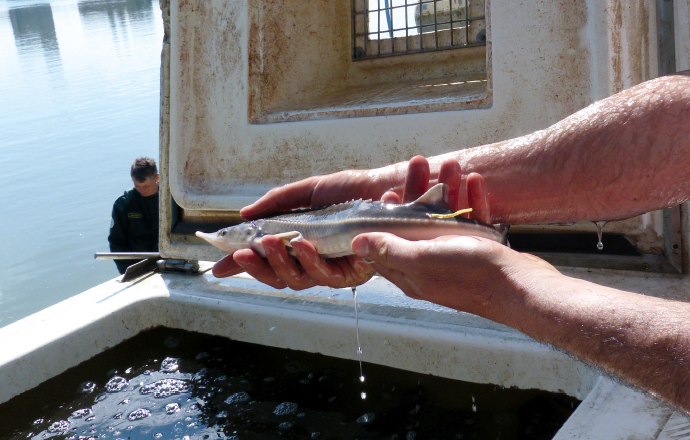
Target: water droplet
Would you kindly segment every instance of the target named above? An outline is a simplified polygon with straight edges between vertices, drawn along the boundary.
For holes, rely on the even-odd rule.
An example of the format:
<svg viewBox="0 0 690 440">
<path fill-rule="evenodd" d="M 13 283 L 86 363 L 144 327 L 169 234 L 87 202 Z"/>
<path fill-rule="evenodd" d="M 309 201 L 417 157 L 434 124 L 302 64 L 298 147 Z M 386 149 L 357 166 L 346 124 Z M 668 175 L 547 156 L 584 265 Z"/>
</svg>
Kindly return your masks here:
<svg viewBox="0 0 690 440">
<path fill-rule="evenodd" d="M 232 395 L 225 400 L 226 405 L 227 404 L 231 404 L 248 401 L 250 398 L 249 394 L 245 392 L 239 392 Z"/>
<path fill-rule="evenodd" d="M 356 422 L 362 424 L 367 424 L 372 422 L 375 418 L 375 414 L 373 413 L 367 413 L 358 418 Z"/>
<path fill-rule="evenodd" d="M 280 416 L 286 415 L 292 413 L 293 413 L 297 410 L 298 406 L 296 403 L 290 402 L 283 402 L 276 407 L 274 411 L 274 414 Z"/>
<path fill-rule="evenodd" d="M 155 398 L 164 398 L 176 394 L 184 393 L 189 391 L 190 386 L 188 381 L 179 379 L 167 378 L 169 379 L 163 379 L 153 383 L 144 385 L 139 390 L 141 394 L 153 394 Z"/>
<path fill-rule="evenodd" d="M 170 403 L 165 406 L 165 409 L 166 413 L 170 415 L 180 411 L 180 405 L 177 403 Z"/>
<path fill-rule="evenodd" d="M 153 438 L 158 439 L 162 438 L 163 436 L 163 434 L 161 433 L 157 433 L 153 435 Z"/>
<path fill-rule="evenodd" d="M 131 412 L 128 416 L 128 419 L 131 421 L 139 420 L 147 417 L 150 416 L 151 412 L 147 409 L 143 408 L 141 408 Z"/>
<path fill-rule="evenodd" d="M 597 247 L 598 250 L 603 250 L 604 245 L 602 241 L 603 229 L 607 222 L 605 221 L 597 221 L 599 222 L 595 222 L 597 229 L 598 240 Z"/>
<path fill-rule="evenodd" d="M 360 376 L 360 382 L 364 383 L 363 382 L 365 381 L 365 377 L 364 376 Z"/>
<path fill-rule="evenodd" d="M 128 384 L 128 382 L 125 378 L 118 376 L 113 376 L 108 382 L 105 386 L 106 391 L 110 393 L 118 392 L 125 388 Z"/>
<path fill-rule="evenodd" d="M 221 419 L 226 418 L 228 417 L 228 413 L 226 411 L 222 411 L 218 413 L 215 417 Z"/>
<path fill-rule="evenodd" d="M 79 390 L 80 393 L 88 394 L 94 391 L 96 387 L 96 384 L 92 382 L 85 382 L 80 385 Z"/>
<path fill-rule="evenodd" d="M 38 425 L 43 423 L 44 421 L 44 419 L 40 418 L 36 420 L 33 423 L 33 425 Z"/>
<path fill-rule="evenodd" d="M 363 391 L 360 395 L 362 400 L 365 400 L 367 396 L 366 394 L 367 393 Z"/>
<path fill-rule="evenodd" d="M 477 411 L 477 407 L 474 403 L 472 406 L 472 411 L 475 412 Z"/>
<path fill-rule="evenodd" d="M 74 419 L 78 419 L 89 415 L 93 412 L 90 408 L 85 408 L 73 412 L 70 416 Z"/>
<path fill-rule="evenodd" d="M 283 422 L 279 424 L 279 428 L 285 430 L 290 429 L 293 425 L 293 423 L 291 422 Z"/>
<path fill-rule="evenodd" d="M 69 429 L 71 422 L 66 420 L 55 421 L 48 429 L 48 433 L 63 433 L 69 430 Z"/>
<path fill-rule="evenodd" d="M 172 373 L 178 370 L 179 366 L 179 359 L 174 358 L 170 357 L 168 357 L 162 361 L 160 371 L 166 373 Z"/>
</svg>

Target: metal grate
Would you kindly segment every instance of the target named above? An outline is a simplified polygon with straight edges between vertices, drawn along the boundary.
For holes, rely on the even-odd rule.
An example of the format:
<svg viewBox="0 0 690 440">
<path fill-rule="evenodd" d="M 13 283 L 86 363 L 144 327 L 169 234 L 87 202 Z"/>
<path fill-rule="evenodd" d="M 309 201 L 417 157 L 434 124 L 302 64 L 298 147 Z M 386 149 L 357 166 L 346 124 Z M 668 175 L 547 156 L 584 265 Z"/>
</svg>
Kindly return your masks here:
<svg viewBox="0 0 690 440">
<path fill-rule="evenodd" d="M 352 0 L 353 61 L 359 60 L 485 45 L 486 41 L 485 0 Z"/>
</svg>

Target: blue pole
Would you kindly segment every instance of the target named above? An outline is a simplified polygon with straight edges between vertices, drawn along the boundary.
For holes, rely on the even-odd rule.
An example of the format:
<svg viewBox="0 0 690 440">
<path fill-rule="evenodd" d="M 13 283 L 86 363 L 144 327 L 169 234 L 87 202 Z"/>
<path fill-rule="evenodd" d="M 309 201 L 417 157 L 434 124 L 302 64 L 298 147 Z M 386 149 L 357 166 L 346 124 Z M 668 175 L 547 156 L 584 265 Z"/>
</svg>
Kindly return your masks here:
<svg viewBox="0 0 690 440">
<path fill-rule="evenodd" d="M 392 26 L 392 22 L 389 7 L 388 0 L 384 0 L 384 6 L 386 10 L 386 16 L 390 37 L 391 38 L 393 38 Z"/>
</svg>

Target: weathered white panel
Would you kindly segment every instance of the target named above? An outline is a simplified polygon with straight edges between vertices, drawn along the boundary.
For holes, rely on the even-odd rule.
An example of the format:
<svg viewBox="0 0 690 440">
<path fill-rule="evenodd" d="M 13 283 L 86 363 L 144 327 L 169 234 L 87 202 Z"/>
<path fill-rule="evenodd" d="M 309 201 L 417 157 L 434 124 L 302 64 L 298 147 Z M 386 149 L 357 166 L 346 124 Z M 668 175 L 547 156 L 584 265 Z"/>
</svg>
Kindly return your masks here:
<svg viewBox="0 0 690 440">
<path fill-rule="evenodd" d="M 308 119 L 297 122 L 249 124 L 253 109 L 273 111 L 271 89 L 280 91 L 279 102 L 289 102 L 289 90 L 278 87 L 281 72 L 289 84 L 299 84 L 300 75 L 308 79 L 316 72 L 333 81 L 353 81 L 354 73 L 341 71 L 350 54 L 349 32 L 333 32 L 344 52 L 337 57 L 309 62 L 309 45 L 299 67 L 272 61 L 281 60 L 272 45 L 286 44 L 275 40 L 266 41 L 254 26 L 257 20 L 285 20 L 280 17 L 261 15 L 275 5 L 274 0 L 229 2 L 192 0 L 172 2 L 170 183 L 173 196 L 186 209 L 239 209 L 273 186 L 312 175 L 350 168 L 369 168 L 407 159 L 415 154 L 433 155 L 514 137 L 546 127 L 603 96 L 655 76 L 654 38 L 650 40 L 653 4 L 645 1 L 627 2 L 552 2 L 492 0 L 489 4 L 490 27 L 487 45 L 487 97 L 491 97 L 491 108 L 443 111 L 442 98 L 432 96 L 428 114 L 418 107 L 405 109 L 406 114 L 368 117 L 374 99 L 355 86 L 353 98 L 362 99 L 362 110 L 367 117 L 357 117 L 352 105 L 346 113 L 334 108 L 329 120 Z M 395 83 L 408 63 L 411 75 L 420 70 L 414 54 L 397 59 L 389 77 L 380 69 L 373 72 L 379 84 Z M 348 0 L 327 3 L 314 1 L 315 8 L 323 6 L 324 14 L 339 13 L 349 29 Z M 438 78 L 454 77 L 443 69 L 434 78 L 419 79 L 440 87 Z M 311 22 L 310 27 L 334 26 L 333 17 L 327 17 L 322 24 Z M 295 86 L 294 101 L 306 99 L 299 88 Z M 401 110 L 382 108 L 376 114 L 393 114 Z M 258 93 L 266 105 L 257 107 Z M 259 64 L 261 75 L 251 74 Z M 310 105 L 319 103 L 312 96 Z M 301 85 L 307 91 L 310 82 Z"/>
</svg>

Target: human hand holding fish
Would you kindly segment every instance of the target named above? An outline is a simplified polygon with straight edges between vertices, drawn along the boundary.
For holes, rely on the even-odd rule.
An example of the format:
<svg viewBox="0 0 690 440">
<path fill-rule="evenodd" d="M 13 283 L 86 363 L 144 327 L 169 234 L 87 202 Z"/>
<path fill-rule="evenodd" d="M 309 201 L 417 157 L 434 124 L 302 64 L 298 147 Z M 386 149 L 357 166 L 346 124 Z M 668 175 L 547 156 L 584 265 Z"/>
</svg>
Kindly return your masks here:
<svg viewBox="0 0 690 440">
<path fill-rule="evenodd" d="M 306 240 L 292 240 L 289 245 L 300 264 L 289 256 L 285 238 L 265 234 L 261 239 L 263 256 L 251 249 L 239 249 L 216 263 L 212 272 L 219 277 L 230 276 L 245 270 L 258 280 L 277 288 L 290 287 L 297 290 L 312 287 L 317 284 L 335 287 L 345 287 L 363 283 L 373 275 L 374 269 L 361 258 L 353 255 L 336 258 L 324 259 L 313 244 Z M 438 181 L 445 184 L 446 192 L 444 198 L 451 210 L 456 210 L 465 199 L 474 210 L 473 217 L 483 223 L 490 223 L 486 186 L 480 175 L 472 174 L 467 178 L 468 199 L 460 198 L 461 171 L 457 160 L 447 160 L 441 165 Z M 280 208 L 299 206 L 306 200 L 303 192 L 314 194 L 318 188 L 330 187 L 337 188 L 349 187 L 344 190 L 349 194 L 353 190 L 344 182 L 353 179 L 352 175 L 337 174 L 323 177 L 328 182 L 321 186 L 318 181 L 307 184 L 302 181 L 273 190 L 253 205 L 260 208 L 241 211 L 250 218 L 258 212 L 269 212 L 267 206 L 277 206 L 275 200 L 282 200 Z M 425 158 L 418 156 L 409 161 L 401 201 L 408 203 L 418 198 L 427 191 L 429 183 L 429 165 Z M 400 203 L 401 197 L 394 190 L 382 193 L 382 200 L 387 203 Z M 440 234 L 436 231 L 429 235 L 411 237 L 417 239 L 436 238 Z M 469 233 L 452 228 L 444 231 L 448 234 Z M 350 254 L 350 242 L 356 233 L 345 240 Z M 337 200 L 340 194 L 332 194 L 331 200 Z M 450 219 L 444 226 L 454 222 Z M 376 179 L 380 179 L 380 174 L 375 174 Z M 494 239 L 502 239 L 494 234 Z"/>
</svg>

